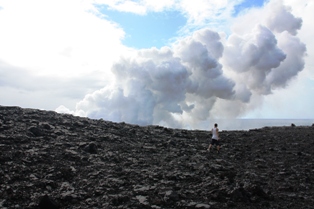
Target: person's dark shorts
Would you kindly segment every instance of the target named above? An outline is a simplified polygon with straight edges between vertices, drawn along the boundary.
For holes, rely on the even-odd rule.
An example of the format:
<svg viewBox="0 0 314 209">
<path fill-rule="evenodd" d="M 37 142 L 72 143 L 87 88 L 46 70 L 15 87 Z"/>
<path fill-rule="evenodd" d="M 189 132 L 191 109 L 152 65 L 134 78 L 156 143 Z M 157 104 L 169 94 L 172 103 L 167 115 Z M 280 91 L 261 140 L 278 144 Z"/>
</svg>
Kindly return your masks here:
<svg viewBox="0 0 314 209">
<path fill-rule="evenodd" d="M 219 146 L 220 145 L 219 142 L 219 140 L 213 139 L 211 141 L 212 146 L 213 145 L 217 144 L 215 145 Z"/>
</svg>

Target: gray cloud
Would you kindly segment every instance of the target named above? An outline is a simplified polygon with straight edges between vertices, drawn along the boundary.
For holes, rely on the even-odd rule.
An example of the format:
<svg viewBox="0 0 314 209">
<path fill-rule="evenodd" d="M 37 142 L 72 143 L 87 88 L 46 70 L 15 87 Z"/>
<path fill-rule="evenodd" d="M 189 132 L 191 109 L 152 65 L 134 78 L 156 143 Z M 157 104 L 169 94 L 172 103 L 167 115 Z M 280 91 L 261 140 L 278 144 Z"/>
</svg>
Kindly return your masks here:
<svg viewBox="0 0 314 209">
<path fill-rule="evenodd" d="M 104 89 L 96 92 L 86 97 L 83 101 L 78 104 L 77 108 L 84 111 L 90 116 L 97 117 L 101 117 L 115 121 L 124 121 L 143 125 L 165 123 L 174 126 L 180 126 L 173 114 L 183 114 L 183 112 L 189 112 L 203 118 L 207 115 L 211 105 L 216 97 L 227 99 L 231 99 L 234 93 L 233 89 L 234 85 L 233 81 L 227 78 L 223 75 L 222 66 L 217 59 L 221 57 L 223 47 L 220 41 L 219 35 L 215 32 L 208 30 L 201 30 L 193 36 L 179 42 L 172 48 L 165 47 L 159 50 L 154 48 L 150 49 L 140 50 L 134 58 L 123 58 L 113 66 L 112 71 L 115 76 L 115 82 L 113 87 Z M 98 108 L 89 108 L 94 104 Z"/>
<path fill-rule="evenodd" d="M 272 1 L 268 6 L 270 9 L 271 13 L 268 17 L 266 21 L 267 27 L 272 31 L 280 33 L 286 31 L 293 35 L 296 35 L 298 30 L 301 28 L 302 24 L 302 20 L 303 19 L 294 17 L 292 13 L 291 12 L 289 7 L 283 6 L 281 1 Z"/>
<path fill-rule="evenodd" d="M 112 84 L 85 96 L 83 100 L 77 104 L 76 113 L 91 117 L 115 121 L 123 121 L 142 125 L 159 124 L 174 127 L 194 127 L 202 121 L 206 121 L 210 118 L 225 117 L 236 117 L 261 104 L 262 96 L 271 94 L 274 89 L 285 87 L 304 67 L 304 57 L 306 48 L 295 35 L 300 26 L 302 21 L 291 14 L 284 5 L 279 4 L 268 12 L 266 24 L 262 22 L 256 23 L 254 28 L 247 28 L 243 34 L 232 34 L 224 42 L 218 33 L 209 29 L 204 29 L 197 31 L 191 36 L 180 40 L 171 47 L 146 49 L 137 51 L 135 56 L 121 58 L 112 68 L 115 80 Z M 282 18 L 290 19 L 282 25 Z"/>
<path fill-rule="evenodd" d="M 255 90 L 265 94 L 270 93 L 269 86 L 265 85 L 266 76 L 274 69 L 280 66 L 280 65 L 286 58 L 286 54 L 278 46 L 278 42 L 275 36 L 268 28 L 259 25 L 253 30 L 251 34 L 245 34 L 247 39 L 234 35 L 230 38 L 228 44 L 225 48 L 225 55 L 224 59 L 226 63 L 231 69 L 240 73 L 246 72 L 242 75 L 247 77 L 246 83 L 249 89 Z"/>
<path fill-rule="evenodd" d="M 267 76 L 266 81 L 267 85 L 271 86 L 273 89 L 286 87 L 289 81 L 295 77 L 299 72 L 303 70 L 305 65 L 304 58 L 306 55 L 306 46 L 297 38 L 288 33 L 284 32 L 281 36 L 280 41 L 278 45 L 283 50 L 286 55 L 285 61 L 277 68 L 271 71 Z"/>
</svg>

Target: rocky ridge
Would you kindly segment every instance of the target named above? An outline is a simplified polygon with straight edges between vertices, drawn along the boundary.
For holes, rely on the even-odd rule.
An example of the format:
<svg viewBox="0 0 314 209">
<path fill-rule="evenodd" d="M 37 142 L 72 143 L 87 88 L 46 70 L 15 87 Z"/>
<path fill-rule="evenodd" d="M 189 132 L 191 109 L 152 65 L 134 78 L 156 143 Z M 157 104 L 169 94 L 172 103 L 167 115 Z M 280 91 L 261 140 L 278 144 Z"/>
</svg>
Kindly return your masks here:
<svg viewBox="0 0 314 209">
<path fill-rule="evenodd" d="M 173 129 L 157 126 L 142 127 L 124 123 L 117 123 L 101 120 L 96 120 L 48 111 L 0 106 L 0 208 L 53 208 L 67 208 L 71 209 L 88 208 L 245 208 L 314 208 L 314 164 L 313 159 L 314 127 L 268 127 L 246 131 L 224 131 L 220 133 L 222 140 L 222 148 L 220 153 L 206 151 L 210 135 L 209 131 Z"/>
</svg>

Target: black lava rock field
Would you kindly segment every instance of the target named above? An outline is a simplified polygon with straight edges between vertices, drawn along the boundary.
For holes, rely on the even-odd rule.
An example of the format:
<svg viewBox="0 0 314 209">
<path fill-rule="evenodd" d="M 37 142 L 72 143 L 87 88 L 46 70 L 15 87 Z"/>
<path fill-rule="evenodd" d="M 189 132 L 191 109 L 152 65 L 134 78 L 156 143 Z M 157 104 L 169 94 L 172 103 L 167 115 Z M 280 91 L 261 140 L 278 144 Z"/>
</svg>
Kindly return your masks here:
<svg viewBox="0 0 314 209">
<path fill-rule="evenodd" d="M 0 208 L 54 209 L 151 208 L 157 209 L 178 208 L 251 208 L 284 209 L 288 208 L 305 209 L 314 208 L 314 126 L 267 127 L 246 131 L 220 131 L 222 147 L 219 154 L 214 150 L 207 152 L 210 136 L 210 131 L 174 129 L 157 126 L 142 126 L 98 120 L 57 113 L 52 111 L 0 106 Z"/>
</svg>

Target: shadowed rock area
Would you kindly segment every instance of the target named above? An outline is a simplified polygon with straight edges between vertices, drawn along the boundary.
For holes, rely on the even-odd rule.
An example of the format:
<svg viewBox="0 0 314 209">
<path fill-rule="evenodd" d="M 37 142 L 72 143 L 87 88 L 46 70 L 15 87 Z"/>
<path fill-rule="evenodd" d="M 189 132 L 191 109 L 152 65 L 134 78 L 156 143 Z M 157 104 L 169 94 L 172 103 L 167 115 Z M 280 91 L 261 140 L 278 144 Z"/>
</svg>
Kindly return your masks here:
<svg viewBox="0 0 314 209">
<path fill-rule="evenodd" d="M 208 131 L 173 129 L 156 126 L 139 127 L 140 126 L 79 117 L 48 111 L 0 106 L 0 208 L 58 209 L 101 208 L 250 208 L 314 208 L 314 166 L 313 162 L 314 126 L 302 127 L 295 126 L 287 127 L 268 127 L 246 131 L 220 131 L 222 148 L 219 154 L 215 151 L 207 152 L 210 135 Z"/>
</svg>

